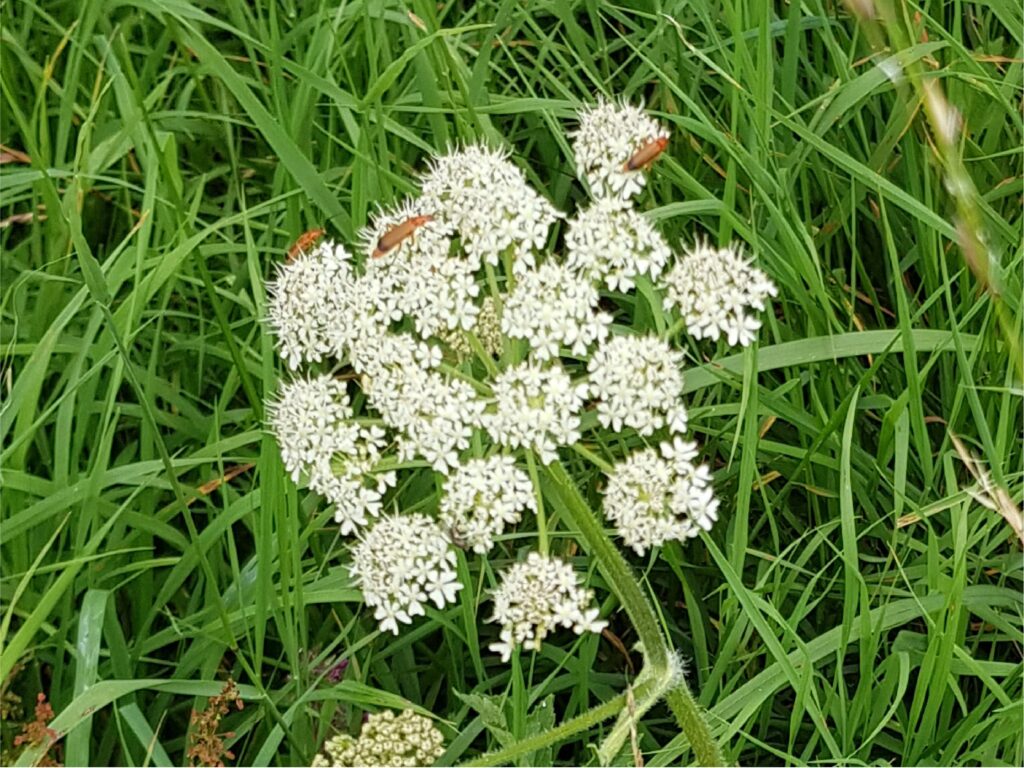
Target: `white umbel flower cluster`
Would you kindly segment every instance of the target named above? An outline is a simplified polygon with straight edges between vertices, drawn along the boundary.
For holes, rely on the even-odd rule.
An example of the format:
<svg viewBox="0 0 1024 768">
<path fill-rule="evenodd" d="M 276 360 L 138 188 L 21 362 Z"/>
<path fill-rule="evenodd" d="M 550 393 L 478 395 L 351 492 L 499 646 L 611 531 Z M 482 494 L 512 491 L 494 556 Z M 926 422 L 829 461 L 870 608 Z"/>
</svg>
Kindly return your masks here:
<svg viewBox="0 0 1024 768">
<path fill-rule="evenodd" d="M 387 425 L 400 432 L 398 458 L 407 461 L 421 455 L 435 470 L 444 473 L 458 464 L 459 452 L 467 448 L 475 426 L 479 426 L 485 405 L 470 385 L 460 379 L 450 379 L 417 365 L 392 365 L 364 379 L 364 391 Z"/>
<path fill-rule="evenodd" d="M 661 274 L 671 254 L 671 250 L 662 236 L 644 216 L 631 207 L 622 207 L 612 204 L 606 199 L 600 199 L 578 213 L 576 218 L 570 222 L 566 237 L 567 265 L 579 273 L 604 284 L 611 290 L 630 291 L 635 287 L 635 278 L 643 274 L 655 279 Z"/>
<path fill-rule="evenodd" d="M 409 333 L 391 333 L 384 328 L 368 321 L 365 325 L 365 333 L 359 338 L 353 340 L 349 347 L 349 358 L 354 369 L 368 378 L 383 375 L 385 371 L 397 369 L 428 371 L 436 368 L 442 361 L 442 350 Z"/>
<path fill-rule="evenodd" d="M 514 648 L 520 645 L 527 650 L 538 650 L 547 635 L 558 627 L 571 628 L 577 634 L 602 631 L 608 623 L 598 619 L 599 609 L 592 607 L 593 591 L 581 587 L 576 573 L 570 565 L 554 557 L 547 557 L 532 551 L 526 561 L 514 564 L 503 574 L 501 582 L 494 595 L 494 614 L 490 620 L 501 624 L 500 641 L 488 647 L 501 655 L 503 661 L 508 661 Z"/>
<path fill-rule="evenodd" d="M 594 342 L 604 339 L 612 319 L 607 313 L 597 311 L 599 294 L 590 280 L 578 275 L 568 267 L 548 261 L 538 269 L 523 273 L 512 292 L 507 296 L 501 321 L 502 328 L 509 337 L 527 339 L 535 358 L 542 361 L 558 357 L 561 346 L 569 347 L 573 355 L 582 356 Z"/>
<path fill-rule="evenodd" d="M 667 304 L 680 312 L 690 334 L 695 337 L 715 340 L 724 335 L 730 345 L 748 345 L 756 339 L 756 332 L 761 326 L 761 319 L 751 310 L 764 311 L 767 297 L 777 295 L 777 288 L 764 272 L 753 266 L 736 245 L 717 249 L 704 241 L 698 241 L 695 246 L 685 251 L 664 278 Z"/>
<path fill-rule="evenodd" d="M 527 511 L 541 509 L 540 491 L 518 463 L 535 455 L 546 465 L 598 424 L 593 451 L 618 451 L 634 437 L 662 443 L 622 458 L 605 480 L 604 511 L 626 544 L 638 552 L 709 529 L 718 515 L 709 468 L 698 464 L 696 444 L 682 439 L 688 425 L 683 399 L 683 355 L 666 341 L 614 326 L 615 318 L 642 327 L 646 311 L 676 310 L 693 336 L 749 345 L 761 324 L 757 316 L 776 286 L 734 247 L 716 249 L 702 242 L 671 262 L 672 250 L 654 224 L 633 206 L 650 166 L 669 142 L 665 128 L 634 105 L 604 101 L 581 111 L 573 145 L 577 169 L 592 197 L 568 220 L 560 253 L 551 253 L 552 225 L 565 216 L 531 186 L 508 152 L 476 144 L 434 158 L 421 178 L 421 194 L 377 213 L 360 234 L 362 252 L 354 261 L 344 247 L 326 241 L 281 266 L 269 287 L 269 319 L 281 356 L 292 370 L 309 363 L 349 380 L 313 373 L 286 384 L 267 411 L 287 472 L 329 500 L 343 535 L 355 534 L 350 570 L 381 630 L 396 633 L 432 604 L 444 610 L 462 589 L 454 569 L 464 549 L 483 554 L 505 540 Z M 515 647 L 535 649 L 556 627 L 598 632 L 604 625 L 569 564 L 536 552 L 505 574 L 495 595 L 494 621 L 501 623 L 501 640 L 492 647 L 507 660 Z M 383 508 L 410 500 L 396 491 L 399 471 L 417 473 L 409 487 L 422 490 L 424 482 L 442 483 L 436 514 L 428 493 L 412 514 L 398 517 Z M 578 453 L 608 467 L 581 445 Z M 311 229 L 300 244 L 323 232 Z M 393 754 L 378 744 L 372 754 Z"/>
<path fill-rule="evenodd" d="M 270 426 L 277 439 L 285 468 L 295 482 L 302 474 L 311 475 L 331 472 L 331 460 L 334 454 L 350 452 L 359 436 L 359 427 L 351 420 L 353 415 L 345 383 L 326 375 L 309 378 L 299 378 L 283 386 L 276 400 L 267 404 Z"/>
<path fill-rule="evenodd" d="M 379 348 L 388 344 L 388 326 L 392 319 L 386 314 L 388 299 L 378 280 L 363 275 L 353 282 L 350 298 L 346 301 L 349 311 L 335 314 L 327 323 L 325 333 L 331 357 L 340 360 L 348 360 L 357 371 L 363 372 L 370 369 L 376 361 Z"/>
<path fill-rule="evenodd" d="M 332 351 L 328 332 L 336 317 L 348 314 L 348 300 L 351 296 L 355 280 L 349 254 L 343 246 L 330 241 L 325 241 L 312 251 L 299 254 L 293 261 L 279 265 L 275 279 L 267 285 L 270 298 L 268 310 L 270 325 L 276 335 L 278 351 L 291 369 L 295 371 L 302 362 L 319 362 Z"/>
<path fill-rule="evenodd" d="M 628 170 L 626 164 L 643 148 L 652 142 L 668 139 L 668 131 L 638 107 L 623 103 L 616 103 L 601 99 L 596 105 L 579 111 L 579 127 L 572 135 L 577 174 L 586 181 L 594 198 L 603 198 L 624 203 L 641 191 L 646 182 L 643 169 Z"/>
<path fill-rule="evenodd" d="M 458 580 L 454 569 L 457 557 L 449 539 L 435 521 L 419 513 L 402 516 L 383 516 L 369 529 L 354 548 L 351 569 L 354 579 L 363 592 L 365 602 L 374 608 L 374 617 L 379 623 L 380 630 L 399 634 L 399 624 L 410 624 L 413 617 L 425 615 L 425 607 L 430 600 L 439 609 L 454 601 L 462 585 Z"/>
<path fill-rule="evenodd" d="M 488 458 L 470 459 L 456 469 L 446 480 L 440 504 L 440 522 L 450 533 L 453 539 L 480 554 L 488 552 L 494 545 L 494 536 L 500 535 L 507 527 L 518 523 L 524 510 L 536 511 L 536 502 L 530 477 L 516 466 L 514 457 L 505 455 L 496 455 Z"/>
<path fill-rule="evenodd" d="M 508 161 L 508 153 L 481 145 L 471 145 L 434 159 L 422 180 L 423 204 L 439 211 L 455 226 L 467 255 L 495 266 L 503 253 L 509 250 L 514 257 L 514 269 L 521 270 L 535 264 L 534 252 L 544 248 L 551 225 L 561 214 L 528 184 L 521 170 Z"/>
<path fill-rule="evenodd" d="M 325 496 L 335 507 L 335 518 L 344 536 L 367 523 L 367 515 L 375 516 L 380 514 L 382 495 L 396 480 L 394 472 L 377 472 L 376 467 L 387 444 L 385 433 L 380 427 L 362 425 L 354 420 L 345 383 L 325 374 L 315 378 L 299 379 L 284 385 L 277 401 L 270 403 L 270 425 L 278 440 L 284 465 L 295 481 L 304 473 L 308 476 L 310 489 Z"/>
<path fill-rule="evenodd" d="M 681 399 L 683 380 L 681 369 L 684 354 L 673 349 L 665 342 L 653 336 L 620 335 L 613 337 L 596 349 L 588 363 L 589 379 L 589 396 L 597 400 L 597 416 L 602 426 L 611 428 L 617 432 L 627 427 L 637 430 L 644 437 L 666 426 L 674 433 L 686 432 L 687 414 Z"/>
<path fill-rule="evenodd" d="M 334 461 L 331 472 L 317 472 L 311 475 L 309 485 L 310 489 L 325 496 L 335 507 L 334 520 L 340 524 L 341 534 L 347 535 L 368 524 L 367 515 L 377 517 L 381 512 L 383 495 L 387 489 L 395 485 L 397 477 L 395 471 L 374 471 L 387 445 L 386 432 L 378 426 L 359 426 L 357 438 L 346 452 L 340 466 Z"/>
<path fill-rule="evenodd" d="M 557 447 L 574 444 L 580 437 L 580 420 L 578 414 L 585 395 L 586 385 L 575 385 L 560 364 L 544 366 L 529 360 L 500 372 L 494 381 L 493 388 L 496 410 L 481 417 L 482 423 L 497 443 L 510 448 L 524 447 L 535 450 L 544 464 L 557 460 Z"/>
<path fill-rule="evenodd" d="M 709 530 L 717 519 L 718 500 L 714 497 L 709 467 L 693 464 L 698 454 L 696 443 L 677 438 L 659 445 L 660 452 L 652 448 L 635 452 L 616 465 L 609 476 L 604 495 L 604 514 L 616 527 L 625 544 L 641 555 L 649 548 L 659 546 L 670 540 L 683 540 L 698 535 L 701 530 Z"/>
<path fill-rule="evenodd" d="M 452 256 L 452 225 L 441 217 L 425 214 L 423 202 L 407 201 L 393 210 L 381 211 L 361 235 L 367 254 L 367 290 L 375 294 L 377 311 L 396 321 L 404 316 L 413 318 L 417 333 L 427 338 L 448 329 L 472 327 L 479 309 L 473 301 L 480 291 L 475 281 L 475 273 L 479 266 L 479 259 Z M 382 237 L 413 219 L 431 217 L 390 250 L 381 254 L 375 250 Z"/>
<path fill-rule="evenodd" d="M 386 768 L 416 768 L 433 765 L 443 753 L 443 735 L 429 719 L 410 710 L 405 710 L 396 716 L 390 709 L 379 713 L 369 714 L 357 739 L 346 733 L 330 738 L 324 745 L 324 754 L 318 754 L 313 761 L 313 768 L 347 768 L 359 766 Z"/>
</svg>

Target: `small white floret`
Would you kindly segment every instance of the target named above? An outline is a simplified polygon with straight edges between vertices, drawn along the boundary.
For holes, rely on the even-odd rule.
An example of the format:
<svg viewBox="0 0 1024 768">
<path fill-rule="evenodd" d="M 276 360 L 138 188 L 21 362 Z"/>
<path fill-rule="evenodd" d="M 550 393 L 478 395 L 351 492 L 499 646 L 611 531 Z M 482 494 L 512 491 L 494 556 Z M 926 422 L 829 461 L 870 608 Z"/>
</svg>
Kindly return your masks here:
<svg viewBox="0 0 1024 768">
<path fill-rule="evenodd" d="M 363 593 L 365 602 L 373 608 L 381 630 L 398 634 L 400 624 L 411 623 L 413 616 L 424 615 L 428 601 L 441 608 L 455 600 L 462 585 L 458 582 L 454 567 L 456 558 L 449 538 L 433 520 L 421 513 L 403 516 L 384 516 L 364 533 L 353 550 L 352 576 Z"/>
<path fill-rule="evenodd" d="M 697 451 L 696 443 L 677 437 L 661 444 L 658 450 L 648 448 L 635 452 L 617 464 L 608 477 L 604 498 L 604 514 L 616 527 L 625 544 L 641 555 L 651 547 L 660 546 L 670 540 L 683 540 L 699 535 L 701 530 L 709 531 L 716 520 L 719 503 L 713 494 L 711 473 L 707 465 L 696 465 Z"/>
<path fill-rule="evenodd" d="M 440 506 L 440 521 L 452 534 L 454 538 L 482 555 L 494 547 L 494 537 L 501 534 L 506 528 L 519 522 L 524 510 L 536 511 L 536 501 L 531 481 L 526 472 L 516 466 L 514 458 L 510 456 L 497 455 L 486 458 L 470 459 L 455 469 L 446 480 Z"/>
<path fill-rule="evenodd" d="M 577 634 L 585 632 L 601 632 L 608 623 L 598 619 L 598 610 L 591 606 L 594 595 L 592 590 L 581 587 L 573 567 L 559 559 L 531 551 L 526 561 L 514 564 L 502 576 L 501 582 L 494 594 L 494 611 L 490 620 L 501 624 L 498 642 L 490 644 L 489 649 L 500 654 L 503 661 L 508 661 L 514 648 L 521 645 L 526 650 L 538 650 L 548 634 L 559 627 L 570 628 Z"/>
<path fill-rule="evenodd" d="M 663 279 L 667 305 L 679 311 L 690 334 L 697 338 L 717 339 L 724 336 L 729 344 L 747 346 L 755 340 L 761 321 L 752 310 L 764 311 L 768 297 L 777 295 L 777 289 L 765 273 L 753 266 L 736 245 L 716 249 L 705 241 L 698 241 L 693 247 L 684 252 Z"/>
<path fill-rule="evenodd" d="M 545 366 L 529 360 L 500 373 L 493 384 L 494 411 L 483 415 L 480 420 L 496 442 L 510 448 L 526 447 L 537 452 L 544 464 L 557 460 L 557 447 L 574 444 L 580 438 L 578 413 L 583 403 L 587 385 L 575 385 L 559 363 Z"/>
</svg>

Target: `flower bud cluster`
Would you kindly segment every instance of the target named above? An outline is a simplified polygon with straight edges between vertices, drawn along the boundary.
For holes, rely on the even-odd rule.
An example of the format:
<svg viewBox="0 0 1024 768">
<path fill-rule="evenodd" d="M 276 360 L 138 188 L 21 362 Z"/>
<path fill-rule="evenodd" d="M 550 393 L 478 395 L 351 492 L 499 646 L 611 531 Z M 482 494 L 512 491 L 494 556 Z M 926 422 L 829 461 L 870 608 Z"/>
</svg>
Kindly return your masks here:
<svg viewBox="0 0 1024 768">
<path fill-rule="evenodd" d="M 463 359 L 470 357 L 474 354 L 473 347 L 469 339 L 469 332 L 474 335 L 482 348 L 485 354 L 493 358 L 500 355 L 503 347 L 503 336 L 499 321 L 496 302 L 493 296 L 488 296 L 482 300 L 481 307 L 474 326 L 468 332 L 461 329 L 449 330 L 444 330 L 439 334 L 440 338 L 452 351 L 458 358 Z"/>
<path fill-rule="evenodd" d="M 334 768 L 362 766 L 397 767 L 419 767 L 432 765 L 444 752 L 442 734 L 429 719 L 410 710 L 404 710 L 397 716 L 390 710 L 368 715 L 358 738 L 344 733 L 329 739 L 324 746 L 325 754 L 318 754 L 313 762 L 314 768 Z"/>
</svg>

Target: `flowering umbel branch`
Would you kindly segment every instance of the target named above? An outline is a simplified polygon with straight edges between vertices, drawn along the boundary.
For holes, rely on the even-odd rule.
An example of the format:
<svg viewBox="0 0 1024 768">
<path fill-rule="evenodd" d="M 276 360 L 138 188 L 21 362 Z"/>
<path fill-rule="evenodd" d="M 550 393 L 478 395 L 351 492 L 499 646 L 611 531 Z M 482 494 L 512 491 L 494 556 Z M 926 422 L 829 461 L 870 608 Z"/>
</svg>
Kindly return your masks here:
<svg viewBox="0 0 1024 768">
<path fill-rule="evenodd" d="M 495 546 L 506 550 L 512 529 L 533 513 L 535 545 L 496 577 L 491 618 L 499 627 L 490 648 L 506 662 L 536 650 L 559 630 L 597 634 L 607 625 L 581 572 L 549 551 L 552 532 L 578 537 L 637 630 L 645 663 L 625 709 L 598 708 L 543 735 L 554 740 L 622 712 L 599 751 L 602 762 L 612 761 L 642 714 L 665 698 L 703 765 L 722 764 L 723 756 L 686 687 L 681 669 L 642 587 L 559 459 L 571 448 L 605 475 L 603 513 L 623 545 L 638 554 L 709 531 L 720 513 L 709 465 L 700 461 L 697 442 L 686 439 L 690 419 L 682 399 L 684 355 L 671 344 L 680 331 L 719 344 L 752 344 L 775 286 L 738 247 L 715 248 L 703 241 L 677 254 L 651 221 L 633 206 L 650 168 L 668 148 L 668 130 L 637 106 L 605 101 L 581 111 L 573 142 L 577 171 L 593 198 L 570 218 L 532 188 L 507 152 L 471 144 L 434 158 L 421 180 L 421 194 L 379 211 L 362 233 L 359 255 L 327 240 L 281 267 L 271 290 L 270 322 L 282 357 L 293 370 L 306 363 L 321 370 L 284 384 L 269 413 L 288 473 L 333 504 L 342 536 L 352 536 L 350 570 L 379 629 L 396 634 L 433 608 L 444 612 L 459 599 L 465 567 L 459 548 L 485 558 Z M 403 513 L 400 474 L 433 471 L 436 491 Z M 631 294 L 640 295 L 656 316 L 656 333 L 644 330 Z M 552 252 L 553 226 L 564 221 L 564 253 Z M 510 759 L 521 754 L 517 746 L 488 757 Z"/>
</svg>

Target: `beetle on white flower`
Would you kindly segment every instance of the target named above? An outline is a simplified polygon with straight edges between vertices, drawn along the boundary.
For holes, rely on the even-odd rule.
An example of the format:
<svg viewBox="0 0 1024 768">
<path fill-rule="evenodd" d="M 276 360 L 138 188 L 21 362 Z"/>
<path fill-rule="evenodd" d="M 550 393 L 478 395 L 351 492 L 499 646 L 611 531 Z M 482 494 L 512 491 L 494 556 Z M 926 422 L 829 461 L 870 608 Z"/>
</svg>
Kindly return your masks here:
<svg viewBox="0 0 1024 768">
<path fill-rule="evenodd" d="M 595 106 L 585 108 L 579 112 L 579 126 L 573 134 L 573 147 L 578 174 L 588 185 L 594 198 L 602 198 L 621 204 L 628 204 L 629 200 L 641 191 L 646 180 L 642 167 L 630 167 L 630 162 L 640 151 L 653 146 L 663 147 L 669 136 L 668 131 L 640 108 L 623 102 L 614 102 L 600 98 Z"/>
</svg>

